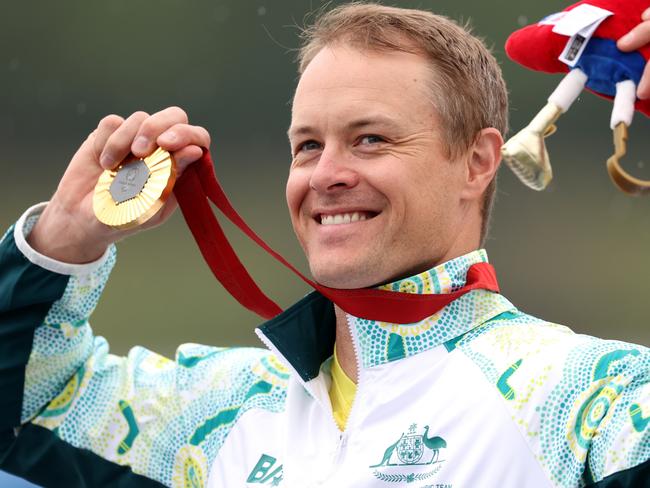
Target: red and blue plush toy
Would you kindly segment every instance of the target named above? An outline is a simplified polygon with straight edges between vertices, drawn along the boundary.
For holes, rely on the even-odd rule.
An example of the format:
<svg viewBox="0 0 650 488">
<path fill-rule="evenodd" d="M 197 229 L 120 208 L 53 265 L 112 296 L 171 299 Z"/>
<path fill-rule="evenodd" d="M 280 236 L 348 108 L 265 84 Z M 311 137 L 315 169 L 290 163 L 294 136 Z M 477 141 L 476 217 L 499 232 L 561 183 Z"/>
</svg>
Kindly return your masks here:
<svg viewBox="0 0 650 488">
<path fill-rule="evenodd" d="M 555 121 L 566 111 L 584 89 L 614 101 L 610 125 L 614 132 L 615 154 L 608 160 L 607 168 L 615 184 L 629 194 L 650 194 L 650 181 L 639 180 L 625 172 L 618 162 L 626 150 L 627 129 L 631 123 L 635 109 L 650 117 L 650 100 L 637 100 L 636 90 L 650 55 L 650 45 L 626 54 L 617 48 L 616 41 L 641 23 L 641 14 L 650 6 L 650 0 L 589 0 L 579 2 L 532 25 L 527 26 L 511 34 L 506 43 L 506 52 L 511 59 L 530 69 L 550 73 L 568 73 L 548 99 L 548 104 L 540 111 L 530 124 L 507 142 L 502 149 L 504 160 L 527 186 L 539 190 L 545 189 L 553 176 L 543 139 L 555 131 Z"/>
</svg>

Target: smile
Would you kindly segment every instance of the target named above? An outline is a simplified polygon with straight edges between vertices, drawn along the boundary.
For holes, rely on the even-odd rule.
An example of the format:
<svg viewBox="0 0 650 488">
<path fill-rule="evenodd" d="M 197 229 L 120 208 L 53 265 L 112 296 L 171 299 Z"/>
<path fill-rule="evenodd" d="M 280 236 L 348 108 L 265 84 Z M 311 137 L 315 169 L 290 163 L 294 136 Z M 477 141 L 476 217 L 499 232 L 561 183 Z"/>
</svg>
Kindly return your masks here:
<svg viewBox="0 0 650 488">
<path fill-rule="evenodd" d="M 334 214 L 320 214 L 318 220 L 321 225 L 333 225 L 348 224 L 356 222 L 368 220 L 376 216 L 378 213 L 359 211 L 358 212 Z"/>
</svg>

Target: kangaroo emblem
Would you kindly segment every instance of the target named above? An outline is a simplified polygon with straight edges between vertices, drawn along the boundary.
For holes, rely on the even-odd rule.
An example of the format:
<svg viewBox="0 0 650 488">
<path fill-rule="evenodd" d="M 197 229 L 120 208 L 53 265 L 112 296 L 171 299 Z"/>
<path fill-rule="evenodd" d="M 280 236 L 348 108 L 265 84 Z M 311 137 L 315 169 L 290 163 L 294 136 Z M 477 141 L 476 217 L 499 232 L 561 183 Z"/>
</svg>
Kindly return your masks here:
<svg viewBox="0 0 650 488">
<path fill-rule="evenodd" d="M 369 466 L 373 468 L 376 467 L 386 466 L 391 464 L 389 462 L 391 457 L 397 446 L 403 438 L 404 437 L 404 433 L 402 433 L 401 437 L 393 444 L 386 449 L 382 460 L 379 464 L 371 466 Z"/>
</svg>

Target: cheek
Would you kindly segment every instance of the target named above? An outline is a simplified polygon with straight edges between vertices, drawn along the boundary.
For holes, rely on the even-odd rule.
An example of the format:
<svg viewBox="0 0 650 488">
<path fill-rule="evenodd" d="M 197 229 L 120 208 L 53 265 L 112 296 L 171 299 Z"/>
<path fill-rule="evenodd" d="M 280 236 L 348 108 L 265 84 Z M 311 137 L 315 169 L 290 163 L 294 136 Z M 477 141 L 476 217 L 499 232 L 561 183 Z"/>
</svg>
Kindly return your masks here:
<svg viewBox="0 0 650 488">
<path fill-rule="evenodd" d="M 285 191 L 287 204 L 292 222 L 295 224 L 300 211 L 300 208 L 309 188 L 309 180 L 305 172 L 297 170 L 291 170 L 288 177 Z"/>
<path fill-rule="evenodd" d="M 400 182 L 404 191 L 400 193 L 399 198 L 395 199 L 398 209 L 404 220 L 403 225 L 408 228 L 410 233 L 421 234 L 429 234 L 439 229 L 448 217 L 451 201 L 450 193 L 454 193 L 453 182 L 446 174 L 432 171 L 417 173 L 415 178 L 408 178 Z"/>
</svg>

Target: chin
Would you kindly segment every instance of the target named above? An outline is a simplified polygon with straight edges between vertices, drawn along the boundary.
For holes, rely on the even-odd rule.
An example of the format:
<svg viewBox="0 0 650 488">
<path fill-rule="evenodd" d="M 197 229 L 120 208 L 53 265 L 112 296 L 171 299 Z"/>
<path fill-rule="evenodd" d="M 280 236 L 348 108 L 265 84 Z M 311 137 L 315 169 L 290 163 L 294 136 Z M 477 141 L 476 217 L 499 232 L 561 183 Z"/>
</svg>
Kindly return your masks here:
<svg viewBox="0 0 650 488">
<path fill-rule="evenodd" d="M 369 274 L 367 271 L 378 268 L 367 263 L 349 263 L 344 264 L 340 261 L 335 262 L 310 262 L 310 267 L 311 273 L 317 283 L 331 288 L 346 289 L 369 288 L 381 282 L 381 278 L 375 276 L 376 273 Z"/>
</svg>

